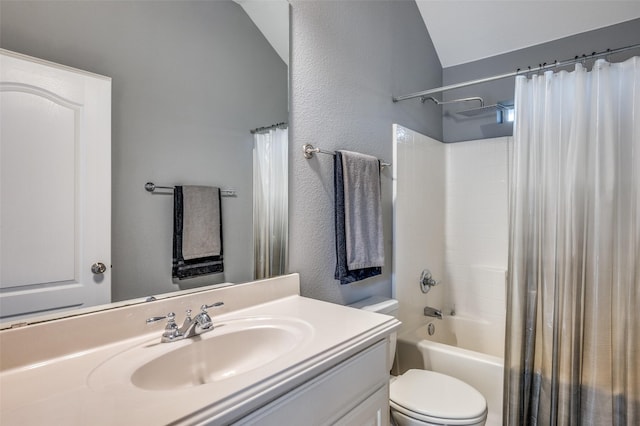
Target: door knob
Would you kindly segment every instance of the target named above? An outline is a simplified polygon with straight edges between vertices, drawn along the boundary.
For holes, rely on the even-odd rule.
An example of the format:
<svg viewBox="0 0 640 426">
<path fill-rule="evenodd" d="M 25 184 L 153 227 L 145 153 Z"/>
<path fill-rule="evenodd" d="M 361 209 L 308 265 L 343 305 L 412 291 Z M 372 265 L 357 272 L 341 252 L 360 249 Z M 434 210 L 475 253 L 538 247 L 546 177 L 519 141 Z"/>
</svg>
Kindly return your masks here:
<svg viewBox="0 0 640 426">
<path fill-rule="evenodd" d="M 91 267 L 91 272 L 94 274 L 103 274 L 106 270 L 107 269 L 106 265 L 101 262 L 95 262 Z"/>
</svg>

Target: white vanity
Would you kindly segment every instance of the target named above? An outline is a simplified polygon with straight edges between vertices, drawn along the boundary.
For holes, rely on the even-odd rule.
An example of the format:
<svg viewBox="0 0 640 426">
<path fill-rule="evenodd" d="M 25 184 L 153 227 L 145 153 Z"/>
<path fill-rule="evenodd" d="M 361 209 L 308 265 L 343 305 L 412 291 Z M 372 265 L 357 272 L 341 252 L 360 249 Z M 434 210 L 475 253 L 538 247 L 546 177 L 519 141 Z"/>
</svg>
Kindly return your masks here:
<svg viewBox="0 0 640 426">
<path fill-rule="evenodd" d="M 299 296 L 299 277 L 292 275 L 226 287 L 12 329 L 0 331 L 0 421 L 1 425 L 63 424 L 67 425 L 162 424 L 241 424 L 270 425 L 297 424 L 388 425 L 388 337 L 400 324 L 391 317 L 310 299 Z M 198 312 L 200 306 L 222 301 L 224 305 L 209 309 L 215 329 L 192 337 L 168 343 L 159 343 L 166 321 L 145 325 L 146 319 L 175 312 L 178 325 L 188 309 Z"/>
</svg>

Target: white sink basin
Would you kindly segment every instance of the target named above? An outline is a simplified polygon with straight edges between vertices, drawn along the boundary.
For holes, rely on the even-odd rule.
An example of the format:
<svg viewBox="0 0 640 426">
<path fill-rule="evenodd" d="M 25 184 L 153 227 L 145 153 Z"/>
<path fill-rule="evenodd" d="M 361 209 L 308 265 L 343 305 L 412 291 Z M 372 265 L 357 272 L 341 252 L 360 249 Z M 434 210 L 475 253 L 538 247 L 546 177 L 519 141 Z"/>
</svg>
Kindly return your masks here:
<svg viewBox="0 0 640 426">
<path fill-rule="evenodd" d="M 306 322 L 289 318 L 265 317 L 254 317 L 232 320 L 217 324 L 214 321 L 214 330 L 192 338 L 170 343 L 159 343 L 159 337 L 152 342 L 136 346 L 117 355 L 94 370 L 89 378 L 89 386 L 95 390 L 103 389 L 118 384 L 130 384 L 143 390 L 162 391 L 190 388 L 231 379 L 269 365 L 279 358 L 286 356 L 311 338 L 314 329 Z"/>
<path fill-rule="evenodd" d="M 269 326 L 260 326 L 216 335 L 200 340 L 193 340 L 187 345 L 164 354 L 140 367 L 132 374 L 131 381 L 135 386 L 149 390 L 162 390 L 196 386 L 207 383 L 223 380 L 262 366 L 270 362 L 291 350 L 300 341 L 299 336 L 285 328 Z"/>
</svg>

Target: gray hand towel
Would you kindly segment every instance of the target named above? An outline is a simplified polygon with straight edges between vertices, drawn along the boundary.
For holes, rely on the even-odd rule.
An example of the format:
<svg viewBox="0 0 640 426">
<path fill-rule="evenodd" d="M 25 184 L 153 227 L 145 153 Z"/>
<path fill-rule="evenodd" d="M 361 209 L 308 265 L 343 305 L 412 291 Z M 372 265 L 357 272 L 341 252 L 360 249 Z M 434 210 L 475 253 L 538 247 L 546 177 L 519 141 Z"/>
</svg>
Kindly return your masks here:
<svg viewBox="0 0 640 426">
<path fill-rule="evenodd" d="M 366 279 L 381 274 L 381 267 L 368 267 L 357 269 L 349 269 L 347 259 L 347 239 L 345 229 L 345 191 L 343 167 L 343 151 L 337 151 L 334 162 L 335 218 L 336 258 L 335 279 L 339 280 L 341 285 L 348 284 Z"/>
<path fill-rule="evenodd" d="M 384 249 L 382 215 L 380 173 L 380 164 L 377 158 L 364 154 L 346 151 L 340 151 L 342 155 L 342 160 L 344 187 L 345 228 L 347 259 L 347 267 L 351 270 L 375 267 L 382 267 L 384 263 Z"/>
<path fill-rule="evenodd" d="M 183 186 L 184 220 L 183 229 L 182 251 L 184 260 L 213 256 L 219 256 L 221 251 L 220 226 L 220 216 L 219 189 L 215 187 L 199 186 Z"/>
<path fill-rule="evenodd" d="M 223 272 L 223 255 L 220 193 L 219 188 L 199 186 L 176 186 L 174 190 L 174 224 L 173 247 L 173 260 L 172 277 L 180 279 L 190 278 L 202 275 Z"/>
</svg>

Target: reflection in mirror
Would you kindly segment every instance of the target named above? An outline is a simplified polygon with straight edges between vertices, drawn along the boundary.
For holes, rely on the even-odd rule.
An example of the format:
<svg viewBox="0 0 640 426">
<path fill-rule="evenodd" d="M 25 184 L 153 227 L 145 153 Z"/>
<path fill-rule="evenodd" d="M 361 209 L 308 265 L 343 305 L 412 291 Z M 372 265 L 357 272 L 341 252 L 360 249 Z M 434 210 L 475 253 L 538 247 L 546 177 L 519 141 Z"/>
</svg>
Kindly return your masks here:
<svg viewBox="0 0 640 426">
<path fill-rule="evenodd" d="M 104 274 L 111 275 L 111 301 L 118 304 L 143 301 L 149 296 L 161 297 L 186 288 L 251 281 L 255 273 L 253 224 L 254 184 L 254 138 L 251 129 L 288 121 L 288 5 L 286 0 L 264 2 L 260 0 L 180 1 L 149 2 L 144 0 L 123 2 L 23 1 L 3 0 L 0 4 L 0 48 L 110 77 L 112 81 L 111 112 L 111 193 L 100 194 L 111 199 L 111 261 Z M 172 280 L 173 197 L 171 191 L 146 192 L 143 185 L 150 181 L 160 186 L 203 185 L 236 190 L 236 196 L 223 198 L 221 204 L 223 228 L 224 273 L 177 281 Z M 287 45 L 284 49 L 276 40 L 279 36 Z M 87 306 L 79 306 L 79 312 L 85 312 Z M 286 245 L 282 261 L 286 264 Z"/>
<path fill-rule="evenodd" d="M 254 202 L 253 206 L 254 262 L 254 279 L 266 278 L 286 273 L 288 230 L 288 131 L 283 122 L 281 124 L 268 129 L 260 129 L 255 132 L 254 153 Z"/>
</svg>

